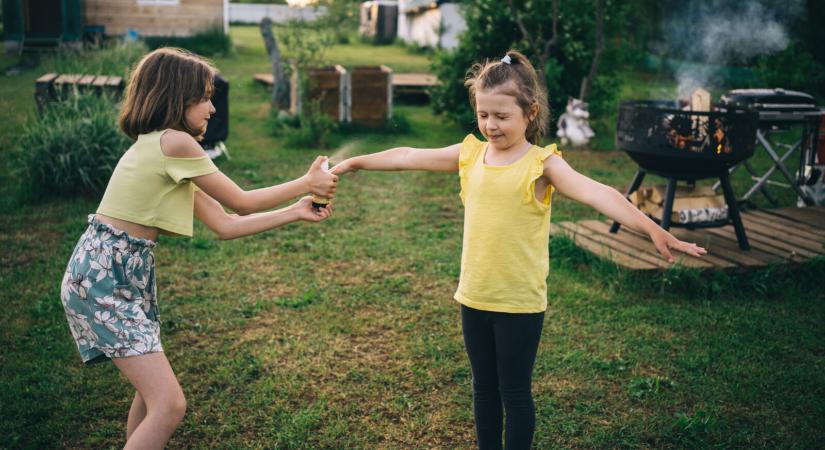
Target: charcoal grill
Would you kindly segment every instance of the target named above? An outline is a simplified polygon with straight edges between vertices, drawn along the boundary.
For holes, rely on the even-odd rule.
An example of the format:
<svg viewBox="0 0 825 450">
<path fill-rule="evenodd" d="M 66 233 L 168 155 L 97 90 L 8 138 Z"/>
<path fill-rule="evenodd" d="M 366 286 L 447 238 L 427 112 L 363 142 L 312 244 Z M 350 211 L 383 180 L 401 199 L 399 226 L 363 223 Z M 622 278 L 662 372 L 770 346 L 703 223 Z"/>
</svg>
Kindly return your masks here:
<svg viewBox="0 0 825 450">
<path fill-rule="evenodd" d="M 731 105 L 723 111 L 686 111 L 678 108 L 678 103 L 671 101 L 642 100 L 622 102 L 619 107 L 616 140 L 617 147 L 625 151 L 638 164 L 639 168 L 626 195 L 628 197 L 639 188 L 648 172 L 668 179 L 662 217 L 658 221 L 663 229 L 669 229 L 677 181 L 686 181 L 692 183 L 699 179 L 718 178 L 724 192 L 724 197 L 728 207 L 728 218 L 720 221 L 685 224 L 689 228 L 700 228 L 733 224 L 740 248 L 750 249 L 729 178 L 730 169 L 753 155 L 755 146 L 758 123 L 758 112 Z M 615 221 L 610 231 L 616 233 L 621 225 Z"/>
<path fill-rule="evenodd" d="M 774 206 L 779 204 L 767 188 L 769 184 L 793 189 L 805 204 L 812 205 L 814 201 L 800 187 L 803 183 L 804 166 L 813 164 L 816 144 L 816 128 L 825 111 L 819 109 L 812 96 L 802 92 L 778 89 L 742 89 L 729 91 L 721 97 L 719 109 L 723 111 L 727 109 L 748 109 L 757 112 L 759 117 L 756 138 L 759 146 L 765 150 L 774 163 L 764 174 L 758 173 L 749 162 L 745 160 L 729 169 L 730 174 L 739 167 L 744 166 L 755 183 L 739 201 L 747 201 L 758 189 Z M 776 134 L 788 132 L 791 128 L 801 128 L 800 138 L 794 144 L 785 144 L 772 139 Z M 792 175 L 785 163 L 798 151 L 800 155 L 798 176 Z M 777 170 L 788 183 L 777 182 L 769 179 Z M 785 148 L 785 153 L 779 156 L 779 148 Z"/>
</svg>

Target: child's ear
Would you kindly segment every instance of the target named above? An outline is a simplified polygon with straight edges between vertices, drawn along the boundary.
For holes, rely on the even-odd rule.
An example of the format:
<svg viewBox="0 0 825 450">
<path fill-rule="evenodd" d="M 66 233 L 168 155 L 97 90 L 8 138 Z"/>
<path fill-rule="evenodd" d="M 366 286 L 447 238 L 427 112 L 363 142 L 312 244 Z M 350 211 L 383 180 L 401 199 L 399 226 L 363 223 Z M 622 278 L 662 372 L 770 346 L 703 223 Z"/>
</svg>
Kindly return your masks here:
<svg viewBox="0 0 825 450">
<path fill-rule="evenodd" d="M 527 116 L 529 120 L 531 122 L 537 118 L 539 110 L 539 107 L 537 103 L 533 103 L 530 108 Z"/>
</svg>

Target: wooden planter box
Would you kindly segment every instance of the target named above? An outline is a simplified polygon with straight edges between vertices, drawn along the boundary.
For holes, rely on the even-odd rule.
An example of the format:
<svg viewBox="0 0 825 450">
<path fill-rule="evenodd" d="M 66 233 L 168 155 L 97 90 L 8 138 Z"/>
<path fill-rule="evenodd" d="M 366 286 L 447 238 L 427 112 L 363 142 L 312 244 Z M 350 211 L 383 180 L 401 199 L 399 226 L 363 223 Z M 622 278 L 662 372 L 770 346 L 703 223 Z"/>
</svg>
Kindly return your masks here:
<svg viewBox="0 0 825 450">
<path fill-rule="evenodd" d="M 352 123 L 375 127 L 382 127 L 392 116 L 392 101 L 393 97 L 392 70 L 383 64 L 379 66 L 355 66 L 349 74 L 349 99 L 348 103 L 350 110 L 349 119 Z"/>
<path fill-rule="evenodd" d="M 347 72 L 341 65 L 308 69 L 307 76 L 309 80 L 308 86 L 309 92 L 307 98 L 320 102 L 320 108 L 322 112 L 338 122 L 346 122 L 348 118 L 347 93 Z M 293 68 L 290 90 L 290 113 L 295 114 L 300 114 L 303 107 L 298 71 Z"/>
</svg>

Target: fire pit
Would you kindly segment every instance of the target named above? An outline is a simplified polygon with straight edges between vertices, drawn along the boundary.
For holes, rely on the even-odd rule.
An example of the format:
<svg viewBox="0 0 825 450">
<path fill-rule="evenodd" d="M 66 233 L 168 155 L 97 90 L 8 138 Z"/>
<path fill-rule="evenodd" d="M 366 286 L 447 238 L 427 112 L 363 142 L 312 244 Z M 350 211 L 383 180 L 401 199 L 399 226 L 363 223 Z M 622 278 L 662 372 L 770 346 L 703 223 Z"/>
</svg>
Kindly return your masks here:
<svg viewBox="0 0 825 450">
<path fill-rule="evenodd" d="M 729 179 L 729 169 L 754 154 L 759 113 L 746 109 L 730 107 L 723 111 L 693 111 L 679 109 L 677 102 L 644 100 L 622 102 L 619 108 L 616 141 L 618 147 L 625 151 L 640 166 L 627 193 L 628 197 L 639 188 L 646 174 L 650 173 L 666 178 L 668 182 L 660 224 L 665 230 L 671 226 L 671 215 L 677 180 L 693 183 L 698 179 L 718 178 L 723 188 L 725 200 L 728 207 L 728 218 L 722 221 L 684 225 L 695 228 L 733 224 L 740 248 L 745 249 L 749 247 Z M 617 232 L 621 224 L 614 223 L 610 232 Z"/>
</svg>

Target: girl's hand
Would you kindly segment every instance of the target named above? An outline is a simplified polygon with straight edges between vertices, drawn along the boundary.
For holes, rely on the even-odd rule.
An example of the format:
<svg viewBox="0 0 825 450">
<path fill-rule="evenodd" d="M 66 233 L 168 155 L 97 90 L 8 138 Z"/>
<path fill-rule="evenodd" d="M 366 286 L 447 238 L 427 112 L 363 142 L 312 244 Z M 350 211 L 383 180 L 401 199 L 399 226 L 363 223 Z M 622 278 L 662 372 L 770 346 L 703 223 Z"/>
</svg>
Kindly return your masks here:
<svg viewBox="0 0 825 450">
<path fill-rule="evenodd" d="M 323 156 L 318 156 L 311 166 L 305 176 L 309 192 L 327 198 L 333 198 L 337 187 L 338 176 L 330 171 L 324 170 L 322 166 L 327 157 Z"/>
<path fill-rule="evenodd" d="M 331 173 L 336 175 L 340 175 L 344 174 L 348 172 L 355 172 L 359 169 L 353 163 L 354 158 L 349 158 L 336 165 L 331 169 Z"/>
<path fill-rule="evenodd" d="M 298 219 L 310 222 L 320 222 L 330 217 L 332 213 L 333 209 L 332 203 L 327 204 L 325 207 L 317 209 L 313 208 L 312 203 L 312 196 L 305 196 L 291 206 L 290 209 L 294 210 L 298 215 Z"/>
<path fill-rule="evenodd" d="M 657 226 L 650 232 L 650 237 L 654 244 L 657 250 L 668 262 L 672 263 L 674 259 L 670 251 L 672 249 L 685 253 L 692 256 L 698 257 L 707 253 L 705 249 L 695 244 L 682 241 L 677 238 L 667 231 Z"/>
</svg>

